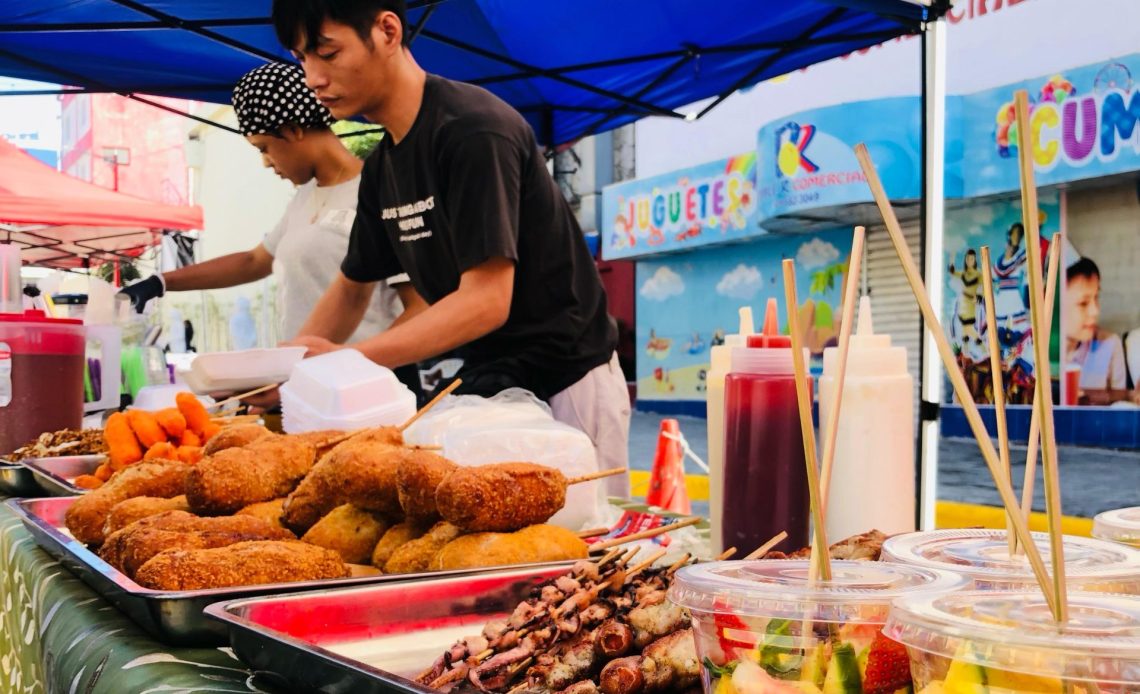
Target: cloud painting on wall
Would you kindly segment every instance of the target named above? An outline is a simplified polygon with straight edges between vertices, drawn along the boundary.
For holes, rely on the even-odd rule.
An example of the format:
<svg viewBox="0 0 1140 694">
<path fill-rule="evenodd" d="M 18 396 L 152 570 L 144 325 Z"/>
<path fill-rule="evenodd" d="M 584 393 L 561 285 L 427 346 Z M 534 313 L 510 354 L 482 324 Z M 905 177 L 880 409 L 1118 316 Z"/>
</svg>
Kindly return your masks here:
<svg viewBox="0 0 1140 694">
<path fill-rule="evenodd" d="M 796 254 L 796 262 L 799 267 L 806 270 L 818 268 L 836 262 L 840 257 L 840 252 L 836 246 L 817 237 L 808 242 L 801 245 Z"/>
<path fill-rule="evenodd" d="M 642 297 L 654 301 L 664 301 L 673 296 L 678 296 L 684 293 L 685 285 L 682 277 L 669 267 L 662 266 L 643 284 L 639 292 Z"/>
<path fill-rule="evenodd" d="M 744 300 L 752 300 L 762 288 L 762 276 L 758 267 L 741 263 L 722 277 L 716 286 L 717 293 L 727 297 Z"/>
</svg>

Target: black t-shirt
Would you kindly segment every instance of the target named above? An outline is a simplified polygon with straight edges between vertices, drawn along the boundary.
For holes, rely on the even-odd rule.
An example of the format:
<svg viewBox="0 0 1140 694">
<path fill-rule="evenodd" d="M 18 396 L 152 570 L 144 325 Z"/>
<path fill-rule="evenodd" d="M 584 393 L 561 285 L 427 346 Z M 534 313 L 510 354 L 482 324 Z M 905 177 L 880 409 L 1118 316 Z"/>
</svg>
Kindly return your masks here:
<svg viewBox="0 0 1140 694">
<path fill-rule="evenodd" d="M 360 282 L 378 281 L 406 272 L 417 291 L 430 305 L 458 289 L 461 273 L 499 256 L 515 261 L 513 296 L 507 323 L 464 347 L 463 392 L 490 395 L 512 386 L 525 387 L 545 400 L 581 379 L 589 370 L 610 360 L 616 346 L 616 327 L 607 314 L 605 292 L 577 221 L 547 169 L 530 126 L 512 107 L 482 88 L 428 74 L 420 113 L 406 137 L 396 145 L 386 137 L 367 161 L 362 174 L 357 214 L 342 270 L 349 279 Z"/>
</svg>

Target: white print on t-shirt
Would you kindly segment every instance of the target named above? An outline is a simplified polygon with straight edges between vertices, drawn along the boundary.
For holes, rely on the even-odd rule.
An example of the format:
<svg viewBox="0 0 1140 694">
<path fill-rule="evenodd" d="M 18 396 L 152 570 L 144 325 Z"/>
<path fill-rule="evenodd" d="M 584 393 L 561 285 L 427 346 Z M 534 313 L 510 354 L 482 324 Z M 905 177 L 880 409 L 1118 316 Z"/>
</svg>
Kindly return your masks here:
<svg viewBox="0 0 1140 694">
<path fill-rule="evenodd" d="M 434 209 L 434 195 L 427 198 L 413 203 L 382 209 L 382 220 L 388 220 L 399 219 L 398 227 L 401 232 L 405 232 L 425 228 L 423 213 Z M 432 230 L 428 230 L 412 234 L 404 234 L 399 237 L 401 242 L 411 242 L 432 237 Z"/>
<path fill-rule="evenodd" d="M 405 234 L 400 236 L 399 240 L 404 243 L 412 242 L 432 237 L 433 233 L 430 229 L 426 231 L 413 234 Z"/>
</svg>

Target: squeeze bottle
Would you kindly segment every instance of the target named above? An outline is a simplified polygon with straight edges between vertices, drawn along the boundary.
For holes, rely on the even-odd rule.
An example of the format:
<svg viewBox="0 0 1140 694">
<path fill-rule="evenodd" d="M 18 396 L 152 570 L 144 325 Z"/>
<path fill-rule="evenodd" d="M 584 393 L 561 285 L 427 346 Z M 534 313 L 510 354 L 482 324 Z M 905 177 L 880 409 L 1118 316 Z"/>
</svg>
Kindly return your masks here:
<svg viewBox="0 0 1140 694">
<path fill-rule="evenodd" d="M 725 397 L 725 380 L 731 365 L 731 353 L 734 348 L 746 346 L 747 337 L 754 332 L 752 311 L 749 306 L 739 308 L 739 333 L 726 335 L 724 344 L 712 347 L 710 370 L 706 379 L 708 456 L 710 500 L 710 535 L 713 554 L 720 554 L 725 548 L 722 544 L 721 532 L 723 519 L 724 499 L 724 457 L 725 435 L 724 419 Z"/>
<path fill-rule="evenodd" d="M 798 410 L 790 337 L 778 335 L 776 300 L 770 299 L 767 306 L 763 334 L 747 337 L 747 346 L 734 348 L 731 355 L 731 369 L 725 384 L 725 421 L 724 498 L 722 541 L 724 546 L 735 546 L 743 556 L 784 530 L 789 536 L 774 549 L 785 551 L 797 549 L 808 545 L 810 512 L 806 468 Z"/>
<path fill-rule="evenodd" d="M 877 529 L 889 535 L 915 531 L 914 394 L 913 380 L 907 369 L 907 353 L 904 347 L 892 346 L 890 335 L 874 335 L 869 296 L 860 300 L 857 329 L 850 340 L 843 395 L 840 407 L 833 469 L 827 505 L 827 534 L 836 540 Z M 837 388 L 838 347 L 824 350 L 822 375 L 819 382 L 821 433 L 835 404 Z"/>
</svg>

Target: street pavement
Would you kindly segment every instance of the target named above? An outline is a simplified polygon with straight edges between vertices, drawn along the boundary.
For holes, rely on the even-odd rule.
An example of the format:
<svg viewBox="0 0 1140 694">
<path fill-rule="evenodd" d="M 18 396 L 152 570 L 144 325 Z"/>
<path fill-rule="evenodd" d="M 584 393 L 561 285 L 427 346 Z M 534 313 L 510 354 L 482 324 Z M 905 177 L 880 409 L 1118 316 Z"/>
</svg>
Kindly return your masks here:
<svg viewBox="0 0 1140 694">
<path fill-rule="evenodd" d="M 1140 451 L 1061 446 L 1059 452 L 1062 504 L 1065 515 L 1090 518 L 1101 511 L 1140 504 Z M 940 443 L 938 499 L 943 500 L 1000 507 L 1000 500 L 974 439 L 944 439 Z M 651 470 L 653 461 L 661 415 L 635 411 L 631 421 L 630 444 L 630 465 L 633 470 Z M 703 459 L 707 456 L 705 419 L 678 417 L 680 428 L 695 453 Z M 1019 495 L 1024 472 L 1026 447 L 1016 445 L 1011 447 L 1012 472 L 1015 489 Z M 1038 469 L 1034 509 L 1044 511 L 1042 478 Z M 705 515 L 708 510 L 707 502 L 694 500 L 693 512 Z M 701 470 L 693 463 L 686 461 L 686 473 L 701 474 Z"/>
</svg>

